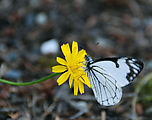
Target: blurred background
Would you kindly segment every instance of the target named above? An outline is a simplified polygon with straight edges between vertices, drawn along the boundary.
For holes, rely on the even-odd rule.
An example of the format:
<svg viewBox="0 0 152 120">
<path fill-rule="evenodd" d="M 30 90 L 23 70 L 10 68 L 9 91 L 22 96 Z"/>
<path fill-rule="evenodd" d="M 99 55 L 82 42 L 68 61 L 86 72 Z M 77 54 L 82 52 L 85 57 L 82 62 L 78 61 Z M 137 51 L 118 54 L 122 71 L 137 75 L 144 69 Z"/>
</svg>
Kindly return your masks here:
<svg viewBox="0 0 152 120">
<path fill-rule="evenodd" d="M 57 56 L 63 56 L 60 49 L 60 45 L 64 43 L 70 43 L 74 40 L 78 42 L 80 49 L 85 49 L 89 55 L 95 58 L 117 56 L 128 56 L 138 58 L 144 61 L 144 70 L 132 84 L 124 88 L 123 89 L 123 97 L 119 105 L 111 107 L 104 107 L 99 105 L 96 101 L 91 90 L 87 87 L 85 87 L 85 94 L 76 96 L 73 95 L 73 89 L 69 89 L 68 82 L 61 86 L 57 86 L 56 80 L 58 76 L 55 77 L 42 83 L 29 86 L 11 86 L 6 84 L 0 83 L 0 120 L 67 120 L 71 119 L 82 120 L 121 120 L 136 119 L 150 120 L 152 116 L 152 36 L 152 0 L 71 0 L 0 0 L 0 77 L 6 79 L 17 82 L 23 82 L 32 81 L 51 74 L 51 67 L 57 64 L 56 59 Z"/>
</svg>

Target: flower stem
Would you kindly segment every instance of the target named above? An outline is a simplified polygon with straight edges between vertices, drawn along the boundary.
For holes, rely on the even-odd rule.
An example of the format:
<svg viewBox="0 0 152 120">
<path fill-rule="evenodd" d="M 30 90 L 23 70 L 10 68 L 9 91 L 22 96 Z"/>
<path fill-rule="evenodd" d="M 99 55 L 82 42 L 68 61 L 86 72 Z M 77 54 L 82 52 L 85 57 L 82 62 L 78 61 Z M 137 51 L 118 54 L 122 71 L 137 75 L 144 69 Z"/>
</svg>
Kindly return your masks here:
<svg viewBox="0 0 152 120">
<path fill-rule="evenodd" d="M 48 79 L 60 74 L 61 73 L 54 73 L 49 75 L 34 81 L 29 82 L 21 83 L 14 82 L 2 79 L 0 79 L 0 82 L 12 85 L 21 86 L 25 86 L 34 84 L 39 83 L 43 81 L 48 80 Z"/>
</svg>

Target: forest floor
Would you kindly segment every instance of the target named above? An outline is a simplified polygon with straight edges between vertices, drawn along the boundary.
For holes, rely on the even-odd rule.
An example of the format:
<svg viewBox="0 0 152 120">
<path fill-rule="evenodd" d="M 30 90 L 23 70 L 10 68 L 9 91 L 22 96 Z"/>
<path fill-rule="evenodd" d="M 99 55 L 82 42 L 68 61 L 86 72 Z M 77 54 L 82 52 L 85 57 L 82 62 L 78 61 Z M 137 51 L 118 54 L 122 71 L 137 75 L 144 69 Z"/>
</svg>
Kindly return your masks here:
<svg viewBox="0 0 152 120">
<path fill-rule="evenodd" d="M 144 63 L 144 69 L 135 81 L 131 84 L 123 88 L 123 97 L 121 101 L 118 105 L 110 107 L 104 107 L 97 103 L 91 89 L 85 86 L 85 92 L 83 95 L 73 96 L 73 88 L 70 89 L 67 82 L 61 86 L 58 86 L 56 81 L 58 76 L 38 84 L 27 86 L 14 86 L 0 83 L 0 120 L 68 120 L 72 119 L 79 120 L 121 120 L 136 119 L 150 120 L 152 116 L 152 45 L 152 2 L 149 0 L 128 0 L 124 1 L 120 0 L 69 0 L 26 0 L 0 0 L 0 62 L 1 66 L 0 75 L 1 78 L 17 82 L 27 82 L 36 80 L 52 73 L 50 68 L 56 64 L 56 57 L 59 56 L 63 57 L 62 52 L 58 49 L 54 52 L 46 54 L 43 54 L 40 48 L 42 44 L 46 41 L 53 39 L 60 45 L 67 42 L 71 44 L 73 40 L 78 41 L 80 49 L 86 49 L 87 53 L 94 58 L 117 56 L 127 56 L 141 59 Z"/>
</svg>

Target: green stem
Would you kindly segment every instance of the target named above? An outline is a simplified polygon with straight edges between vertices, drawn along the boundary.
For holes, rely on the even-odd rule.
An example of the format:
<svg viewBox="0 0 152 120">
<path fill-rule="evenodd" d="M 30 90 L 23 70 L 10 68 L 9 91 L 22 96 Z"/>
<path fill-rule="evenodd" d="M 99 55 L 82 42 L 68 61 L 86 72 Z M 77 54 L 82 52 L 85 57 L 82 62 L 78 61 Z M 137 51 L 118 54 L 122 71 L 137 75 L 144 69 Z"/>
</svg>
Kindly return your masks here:
<svg viewBox="0 0 152 120">
<path fill-rule="evenodd" d="M 61 73 L 54 73 L 52 74 L 51 74 L 40 79 L 33 81 L 29 82 L 21 83 L 14 82 L 2 79 L 0 79 L 0 82 L 12 85 L 21 86 L 25 86 L 35 84 L 43 81 L 48 80 L 48 79 L 60 74 Z"/>
</svg>

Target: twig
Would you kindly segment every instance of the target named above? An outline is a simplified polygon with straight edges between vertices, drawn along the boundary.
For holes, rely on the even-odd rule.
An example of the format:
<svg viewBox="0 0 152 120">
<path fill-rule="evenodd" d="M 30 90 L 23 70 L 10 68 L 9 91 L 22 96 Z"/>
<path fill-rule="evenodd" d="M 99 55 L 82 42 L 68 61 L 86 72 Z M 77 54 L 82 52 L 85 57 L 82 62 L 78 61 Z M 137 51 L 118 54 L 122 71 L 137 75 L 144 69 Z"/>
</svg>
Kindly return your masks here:
<svg viewBox="0 0 152 120">
<path fill-rule="evenodd" d="M 106 113 L 103 109 L 103 111 L 101 111 L 101 120 L 106 120 Z"/>
</svg>

